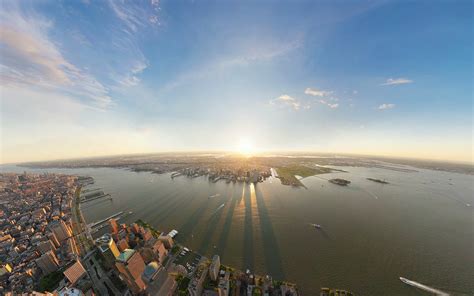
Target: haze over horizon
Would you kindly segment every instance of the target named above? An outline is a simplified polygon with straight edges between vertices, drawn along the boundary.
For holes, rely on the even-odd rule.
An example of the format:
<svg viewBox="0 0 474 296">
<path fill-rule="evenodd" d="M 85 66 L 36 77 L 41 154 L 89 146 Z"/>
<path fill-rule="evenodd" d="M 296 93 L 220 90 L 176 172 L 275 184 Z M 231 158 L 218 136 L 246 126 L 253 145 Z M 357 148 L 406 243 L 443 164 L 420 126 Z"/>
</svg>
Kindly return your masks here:
<svg viewBox="0 0 474 296">
<path fill-rule="evenodd" d="M 455 4 L 443 1 L 418 2 L 370 1 L 337 2 L 289 1 L 132 1 L 83 1 L 1 1 L 0 20 L 0 77 L 1 85 L 0 164 L 111 155 L 180 151 L 307 151 L 431 159 L 473 163 L 473 100 L 472 71 L 473 1 L 460 1 Z"/>
</svg>

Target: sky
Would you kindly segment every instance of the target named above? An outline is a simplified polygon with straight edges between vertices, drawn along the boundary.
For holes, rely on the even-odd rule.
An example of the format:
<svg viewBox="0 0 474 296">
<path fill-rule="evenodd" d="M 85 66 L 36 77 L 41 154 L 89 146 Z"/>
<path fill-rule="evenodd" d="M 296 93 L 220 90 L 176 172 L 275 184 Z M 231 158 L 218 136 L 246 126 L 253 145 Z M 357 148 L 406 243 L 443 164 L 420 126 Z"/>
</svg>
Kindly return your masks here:
<svg viewBox="0 0 474 296">
<path fill-rule="evenodd" d="M 473 1 L 269 1 L 153 0 L 141 1 L 102 0 L 98 1 L 0 1 L 0 99 L 0 163 L 167 151 L 296 151 L 365 154 L 473 162 Z"/>
</svg>

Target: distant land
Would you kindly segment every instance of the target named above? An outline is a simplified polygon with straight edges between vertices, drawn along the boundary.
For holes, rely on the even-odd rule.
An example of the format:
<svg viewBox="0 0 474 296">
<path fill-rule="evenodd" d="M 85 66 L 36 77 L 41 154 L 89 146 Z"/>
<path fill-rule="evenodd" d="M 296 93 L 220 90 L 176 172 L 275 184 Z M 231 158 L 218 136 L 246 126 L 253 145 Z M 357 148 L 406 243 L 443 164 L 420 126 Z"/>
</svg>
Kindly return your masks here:
<svg viewBox="0 0 474 296">
<path fill-rule="evenodd" d="M 156 173 L 162 173 L 169 172 L 192 165 L 206 164 L 213 165 L 221 165 L 239 163 L 278 167 L 301 163 L 310 163 L 322 166 L 343 166 L 366 167 L 375 167 L 401 171 L 409 171 L 416 172 L 413 168 L 422 169 L 428 169 L 474 175 L 474 164 L 460 163 L 432 160 L 382 157 L 378 156 L 368 156 L 317 154 L 301 153 L 261 154 L 249 157 L 238 154 L 219 152 L 183 152 L 181 153 L 166 153 L 138 154 L 110 156 L 31 162 L 20 163 L 16 165 L 33 168 L 75 168 L 94 167 L 127 168 L 138 171 L 150 171 Z"/>
<path fill-rule="evenodd" d="M 31 162 L 19 164 L 19 166 L 34 168 L 76 168 L 97 167 L 120 168 L 135 171 L 146 171 L 159 174 L 173 172 L 178 172 L 189 169 L 198 174 L 202 174 L 205 170 L 222 173 L 228 171 L 229 175 L 232 171 L 236 176 L 238 172 L 255 170 L 261 172 L 263 176 L 269 174 L 271 168 L 274 168 L 282 181 L 282 184 L 287 185 L 302 186 L 297 177 L 307 177 L 312 175 L 328 173 L 334 171 L 334 167 L 367 167 L 380 168 L 404 172 L 415 172 L 420 169 L 425 169 L 450 172 L 463 174 L 474 175 L 474 165 L 465 163 L 455 163 L 401 158 L 373 157 L 369 156 L 298 153 L 260 154 L 252 156 L 221 152 L 189 152 L 187 153 L 163 153 L 111 156 L 77 159 Z"/>
</svg>

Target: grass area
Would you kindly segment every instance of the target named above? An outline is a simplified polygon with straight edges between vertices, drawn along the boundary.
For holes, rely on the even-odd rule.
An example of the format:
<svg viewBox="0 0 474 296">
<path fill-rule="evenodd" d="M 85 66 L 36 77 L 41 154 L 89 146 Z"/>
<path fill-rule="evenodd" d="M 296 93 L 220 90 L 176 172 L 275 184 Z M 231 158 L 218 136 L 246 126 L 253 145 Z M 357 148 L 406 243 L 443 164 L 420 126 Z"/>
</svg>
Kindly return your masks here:
<svg viewBox="0 0 474 296">
<path fill-rule="evenodd" d="M 140 219 L 138 219 L 135 223 L 139 224 L 138 225 L 150 230 L 153 236 L 158 238 L 161 233 L 152 226 L 149 224 Z"/>
<path fill-rule="evenodd" d="M 212 281 L 210 277 L 208 275 L 205 280 L 203 284 L 204 289 L 211 290 L 215 290 L 218 286 L 218 285 L 217 281 Z"/>
<path fill-rule="evenodd" d="M 323 167 L 310 167 L 302 165 L 292 165 L 288 166 L 276 168 L 277 172 L 282 184 L 285 185 L 300 186 L 304 186 L 301 181 L 296 178 L 296 176 L 307 177 L 319 174 L 329 173 L 332 172 L 332 169 Z"/>
<path fill-rule="evenodd" d="M 174 255 L 181 250 L 181 247 L 178 245 L 174 245 L 171 250 L 171 254 Z"/>
<path fill-rule="evenodd" d="M 179 277 L 178 279 L 177 277 L 178 287 L 178 294 L 181 295 L 187 295 L 187 289 L 190 282 L 190 279 L 186 277 Z"/>
<path fill-rule="evenodd" d="M 253 290 L 252 295 L 257 296 L 263 295 L 261 288 L 257 287 L 256 286 Z"/>
<path fill-rule="evenodd" d="M 53 272 L 41 278 L 40 282 L 39 283 L 39 291 L 43 292 L 47 291 L 50 292 L 54 291 L 57 287 L 59 283 L 64 277 L 64 276 L 63 272 L 58 270 L 58 271 Z"/>
</svg>

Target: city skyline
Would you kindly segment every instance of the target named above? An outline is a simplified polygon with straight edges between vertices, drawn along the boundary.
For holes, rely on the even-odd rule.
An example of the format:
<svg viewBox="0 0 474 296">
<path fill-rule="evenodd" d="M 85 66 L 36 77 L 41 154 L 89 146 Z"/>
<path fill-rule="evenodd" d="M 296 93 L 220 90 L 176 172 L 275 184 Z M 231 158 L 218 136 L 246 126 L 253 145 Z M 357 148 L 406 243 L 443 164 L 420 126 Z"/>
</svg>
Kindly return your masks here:
<svg viewBox="0 0 474 296">
<path fill-rule="evenodd" d="M 472 1 L 435 2 L 356 1 L 347 3 L 271 1 L 267 2 L 157 1 L 125 2 L 117 1 L 79 1 L 75 2 L 35 1 L 2 1 L 0 42 L 1 82 L 1 163 L 6 163 L 141 153 L 185 151 L 235 151 L 249 154 L 268 151 L 299 151 L 375 155 L 473 162 L 472 93 Z"/>
</svg>

